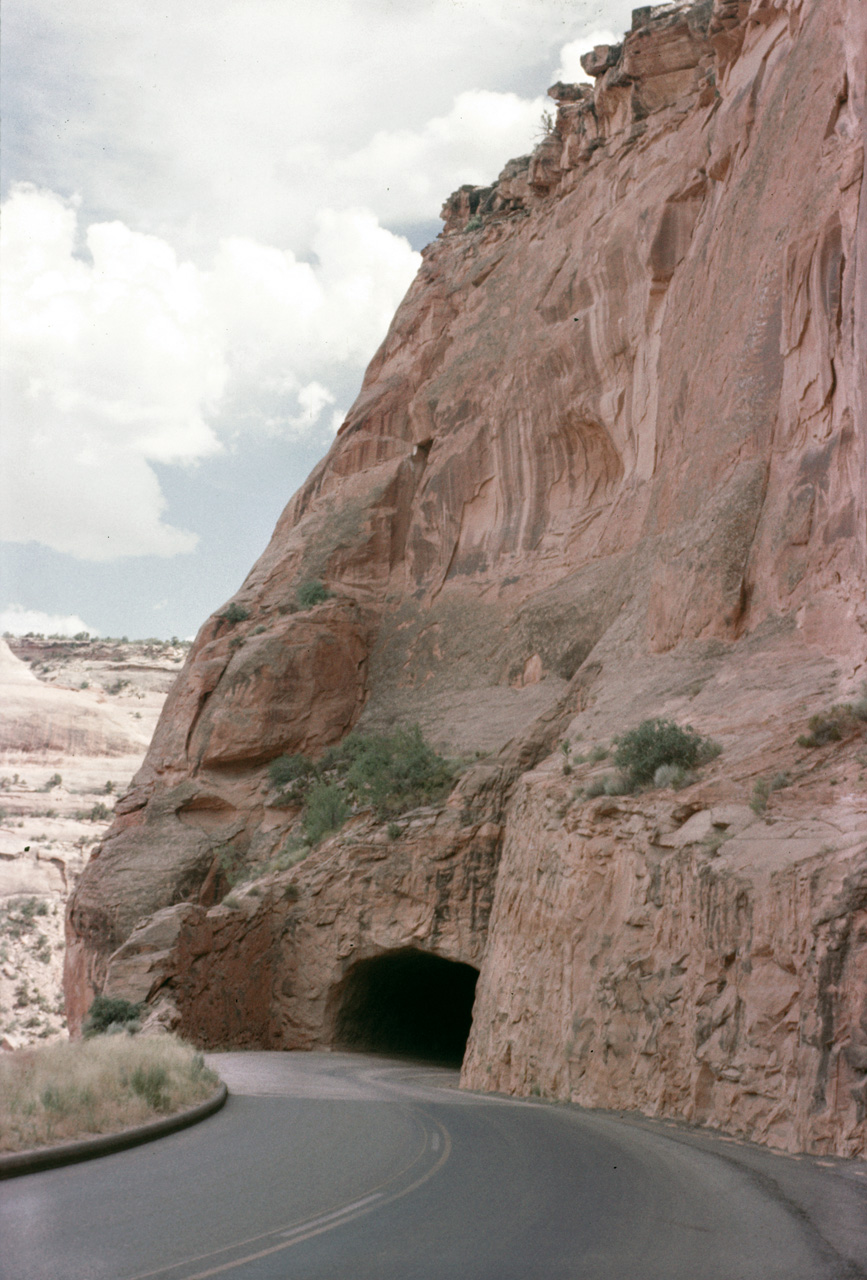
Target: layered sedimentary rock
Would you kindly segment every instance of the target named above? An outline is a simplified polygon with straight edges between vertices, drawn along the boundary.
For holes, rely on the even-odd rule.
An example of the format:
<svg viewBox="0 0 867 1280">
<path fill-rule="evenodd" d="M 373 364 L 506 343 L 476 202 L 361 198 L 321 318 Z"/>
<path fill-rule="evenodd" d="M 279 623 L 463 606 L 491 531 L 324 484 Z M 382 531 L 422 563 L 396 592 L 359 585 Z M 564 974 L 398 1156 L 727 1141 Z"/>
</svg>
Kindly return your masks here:
<svg viewBox="0 0 867 1280">
<path fill-rule="evenodd" d="M 144 753 L 148 738 L 113 707 L 108 706 L 101 690 L 95 693 L 46 686 L 10 649 L 5 640 L 0 639 L 0 752 L 53 753 L 89 756 L 121 756 Z"/>
<path fill-rule="evenodd" d="M 167 704 L 148 758 L 70 904 L 67 989 L 71 1018 L 80 1017 L 94 990 L 133 991 L 205 1043 L 329 1044 L 341 991 L 358 960 L 410 945 L 481 968 L 464 1081 L 692 1118 L 781 1144 L 854 1154 L 864 1150 L 867 1067 L 864 756 L 858 730 L 813 751 L 795 745 L 810 715 L 854 694 L 867 671 L 865 394 L 867 212 L 862 194 L 867 15 L 856 0 L 703 0 L 638 9 L 621 46 L 599 48 L 584 62 L 594 86 L 555 85 L 556 125 L 531 156 L 510 162 L 493 186 L 458 191 L 331 450 L 284 512 L 270 544 L 230 606 L 205 624 Z M 415 720 L 443 750 L 489 754 L 464 776 L 445 810 L 418 813 L 389 836 L 368 814 L 290 871 L 267 877 L 226 907 L 225 859 L 260 863 L 282 847 L 293 816 L 275 803 L 266 765 L 281 752 L 317 753 L 356 724 L 372 731 Z M 719 739 L 724 754 L 687 790 L 591 803 L 574 794 L 592 763 L 563 778 L 558 739 L 600 744 L 650 715 L 672 715 Z M 747 807 L 756 778 L 789 773 L 763 815 Z M 304 610 L 297 587 L 321 579 L 332 597 Z"/>
</svg>

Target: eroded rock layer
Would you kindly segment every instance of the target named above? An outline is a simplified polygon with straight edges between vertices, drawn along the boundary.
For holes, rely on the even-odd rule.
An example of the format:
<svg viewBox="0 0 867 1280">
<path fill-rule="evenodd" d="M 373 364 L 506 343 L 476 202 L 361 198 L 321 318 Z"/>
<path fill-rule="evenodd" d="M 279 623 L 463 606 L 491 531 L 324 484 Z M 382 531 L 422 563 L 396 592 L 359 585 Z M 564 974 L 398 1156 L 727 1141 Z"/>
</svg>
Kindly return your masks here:
<svg viewBox="0 0 867 1280">
<path fill-rule="evenodd" d="M 867 13 L 858 0 L 702 0 L 637 9 L 623 43 L 587 55 L 592 85 L 555 85 L 556 126 L 531 156 L 510 162 L 491 188 L 463 188 L 446 203 L 444 233 L 431 245 L 332 449 L 284 511 L 271 542 L 230 606 L 205 624 L 168 702 L 144 766 L 70 904 L 67 994 L 73 1022 L 96 990 L 130 991 L 203 1042 L 306 1046 L 333 1042 L 342 994 L 359 960 L 413 946 L 481 969 L 464 1081 L 691 1118 L 782 1145 L 853 1154 L 864 1151 L 867 1066 L 864 746 L 856 718 L 840 738 L 813 749 L 796 746 L 810 716 L 855 695 L 867 671 L 865 382 L 867 210 L 863 194 Z M 265 877 L 225 905 L 226 865 L 261 864 L 282 847 L 294 815 L 276 803 L 266 765 L 282 752 L 318 752 L 357 724 L 373 731 L 415 720 L 442 749 L 488 756 L 466 775 L 443 811 L 420 812 L 389 833 L 365 816 L 290 870 Z M 593 759 L 563 776 L 558 739 L 601 745 L 648 715 L 672 715 L 721 740 L 724 754 L 687 790 L 588 803 L 580 794 Z M 762 812 L 747 807 L 757 779 L 786 776 Z M 331 598 L 301 609 L 298 587 L 321 579 Z"/>
</svg>

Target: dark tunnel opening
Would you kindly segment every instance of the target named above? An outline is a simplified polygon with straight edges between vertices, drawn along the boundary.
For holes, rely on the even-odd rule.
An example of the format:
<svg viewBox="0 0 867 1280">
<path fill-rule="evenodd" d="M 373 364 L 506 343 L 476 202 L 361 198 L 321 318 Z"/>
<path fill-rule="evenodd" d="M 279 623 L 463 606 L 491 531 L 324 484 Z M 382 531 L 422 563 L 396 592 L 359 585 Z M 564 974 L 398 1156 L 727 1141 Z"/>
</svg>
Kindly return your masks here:
<svg viewBox="0 0 867 1280">
<path fill-rule="evenodd" d="M 336 1018 L 335 1035 L 337 1047 L 404 1056 L 440 1064 L 461 1065 L 470 1029 L 478 971 L 470 965 L 452 961 L 411 948 L 404 948 L 359 962 L 344 981 Z"/>
</svg>

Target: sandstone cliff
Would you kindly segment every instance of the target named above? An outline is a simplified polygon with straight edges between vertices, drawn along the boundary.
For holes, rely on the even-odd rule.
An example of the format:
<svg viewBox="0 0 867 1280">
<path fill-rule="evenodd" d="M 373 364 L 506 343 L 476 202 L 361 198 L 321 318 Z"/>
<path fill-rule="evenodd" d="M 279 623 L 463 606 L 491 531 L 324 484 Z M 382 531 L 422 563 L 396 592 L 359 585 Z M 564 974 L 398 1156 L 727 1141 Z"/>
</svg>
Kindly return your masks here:
<svg viewBox="0 0 867 1280">
<path fill-rule="evenodd" d="M 167 691 L 181 664 L 182 647 L 32 636 L 0 640 L 0 1048 L 17 1048 L 64 1032 L 62 986 L 64 917 L 67 900 L 93 846 L 100 842 L 108 827 L 115 795 L 124 793 L 140 767 Z"/>
<path fill-rule="evenodd" d="M 862 197 L 867 15 L 859 0 L 704 0 L 638 9 L 623 43 L 587 57 L 592 86 L 554 86 L 557 125 L 531 156 L 510 162 L 492 187 L 459 190 L 332 449 L 284 511 L 270 544 L 227 610 L 207 621 L 169 698 L 146 761 L 79 885 L 68 914 L 67 1001 L 73 1023 L 100 988 L 150 999 L 158 1016 L 207 1042 L 307 1047 L 334 1041 L 342 997 L 360 961 L 409 946 L 480 968 L 464 1082 L 689 1118 L 787 1147 L 864 1154 L 867 1089 L 867 809 L 860 721 L 822 747 L 798 747 L 809 717 L 854 694 L 867 673 L 867 440 L 865 410 L 867 203 Z M 259 865 L 282 846 L 293 815 L 274 803 L 266 765 L 283 751 L 316 753 L 358 724 L 372 730 L 415 721 L 444 750 L 489 753 L 465 773 L 445 808 L 415 812 L 389 833 L 364 814 L 292 870 L 263 877 L 226 906 L 225 858 Z M 558 741 L 599 747 L 649 715 L 687 720 L 722 743 L 723 755 L 688 789 L 588 801 L 579 793 L 593 760 L 564 775 Z M 757 779 L 788 776 L 762 813 L 747 806 Z M 298 608 L 297 588 L 315 577 L 333 594 L 318 606 Z"/>
</svg>

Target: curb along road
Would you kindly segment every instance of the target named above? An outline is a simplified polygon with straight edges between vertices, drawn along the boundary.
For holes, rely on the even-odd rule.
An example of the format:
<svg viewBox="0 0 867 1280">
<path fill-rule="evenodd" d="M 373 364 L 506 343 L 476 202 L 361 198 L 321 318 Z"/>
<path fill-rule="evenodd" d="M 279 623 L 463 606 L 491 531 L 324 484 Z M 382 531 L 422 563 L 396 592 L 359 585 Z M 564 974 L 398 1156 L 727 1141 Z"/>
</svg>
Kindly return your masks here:
<svg viewBox="0 0 867 1280">
<path fill-rule="evenodd" d="M 228 1094 L 227 1086 L 223 1082 L 213 1096 L 197 1106 L 153 1122 L 118 1132 L 77 1141 L 0 1156 L 0 1179 L 24 1175 L 94 1158 L 130 1148 L 176 1132 L 205 1119 L 219 1110 L 225 1104 Z"/>
</svg>

